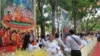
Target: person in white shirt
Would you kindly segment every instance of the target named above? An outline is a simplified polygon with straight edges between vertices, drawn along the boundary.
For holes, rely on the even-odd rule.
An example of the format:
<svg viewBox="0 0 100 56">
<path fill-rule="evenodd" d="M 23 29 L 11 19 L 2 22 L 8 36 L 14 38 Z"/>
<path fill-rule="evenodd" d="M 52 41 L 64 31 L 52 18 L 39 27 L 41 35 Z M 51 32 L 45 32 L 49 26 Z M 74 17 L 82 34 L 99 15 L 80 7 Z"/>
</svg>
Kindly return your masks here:
<svg viewBox="0 0 100 56">
<path fill-rule="evenodd" d="M 33 51 L 31 50 L 38 49 L 40 47 L 38 45 L 34 45 L 34 47 L 31 43 L 33 39 L 30 35 L 31 34 L 26 34 L 24 37 L 24 42 L 23 43 L 22 50 Z"/>
<path fill-rule="evenodd" d="M 65 48 L 66 50 L 66 45 L 64 43 L 61 38 L 60 38 L 58 33 L 55 34 L 55 39 L 58 43 L 58 44 L 60 47 L 64 55 L 66 54 Z"/>
<path fill-rule="evenodd" d="M 71 56 L 81 56 L 81 51 L 80 50 L 82 46 L 81 40 L 79 36 L 76 36 L 74 30 L 69 30 L 69 34 L 71 35 L 67 36 L 66 41 L 67 50 L 66 51 L 71 53 Z"/>
<path fill-rule="evenodd" d="M 58 43 L 59 46 L 63 48 L 67 48 L 66 47 L 62 40 L 61 39 L 60 37 L 59 39 L 59 34 L 57 32 L 55 35 L 55 39 Z"/>
<path fill-rule="evenodd" d="M 47 46 L 46 45 L 46 41 L 47 41 L 44 35 L 42 35 L 42 36 L 38 38 L 38 42 L 37 42 L 40 48 L 43 47 Z"/>
<path fill-rule="evenodd" d="M 48 41 L 45 43 L 47 43 L 46 48 L 47 52 L 48 50 L 49 56 L 63 56 L 63 52 L 62 54 L 59 44 L 58 46 L 58 42 L 57 42 L 52 34 L 50 34 Z"/>
</svg>

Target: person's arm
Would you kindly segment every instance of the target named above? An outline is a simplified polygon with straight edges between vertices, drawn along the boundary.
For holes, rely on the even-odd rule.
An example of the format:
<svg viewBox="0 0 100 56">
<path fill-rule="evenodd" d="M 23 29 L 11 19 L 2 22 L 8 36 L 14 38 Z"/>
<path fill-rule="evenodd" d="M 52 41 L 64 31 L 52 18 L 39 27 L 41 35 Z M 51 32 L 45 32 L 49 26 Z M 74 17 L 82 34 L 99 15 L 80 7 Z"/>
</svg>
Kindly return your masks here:
<svg viewBox="0 0 100 56">
<path fill-rule="evenodd" d="M 66 47 L 62 40 L 60 39 L 58 39 L 58 44 L 62 46 L 63 48 L 67 48 Z"/>
<path fill-rule="evenodd" d="M 78 42 L 80 45 L 80 49 L 83 48 L 82 41 L 81 43 L 81 38 L 79 37 L 77 37 Z"/>
<path fill-rule="evenodd" d="M 71 43 L 69 38 L 67 36 L 66 41 L 66 47 L 65 52 L 66 50 L 69 54 L 71 51 L 71 47 L 70 43 Z"/>
<path fill-rule="evenodd" d="M 45 40 L 43 38 L 42 40 L 43 46 L 46 47 L 47 47 L 47 44 Z"/>
</svg>

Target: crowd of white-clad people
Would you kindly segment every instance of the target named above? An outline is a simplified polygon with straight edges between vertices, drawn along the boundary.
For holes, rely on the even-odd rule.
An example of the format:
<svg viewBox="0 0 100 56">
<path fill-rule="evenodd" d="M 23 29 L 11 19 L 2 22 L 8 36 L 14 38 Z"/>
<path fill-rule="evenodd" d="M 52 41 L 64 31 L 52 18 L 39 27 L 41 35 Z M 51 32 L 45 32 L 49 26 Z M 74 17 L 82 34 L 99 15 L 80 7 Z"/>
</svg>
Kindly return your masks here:
<svg viewBox="0 0 100 56">
<path fill-rule="evenodd" d="M 69 55 L 74 56 L 81 56 L 81 51 L 80 50 L 87 45 L 93 41 L 93 37 L 94 38 L 97 36 L 92 33 L 88 33 L 88 34 L 83 33 L 75 34 L 73 30 L 69 30 L 69 32 L 67 36 L 66 37 L 62 37 L 57 33 L 53 35 L 54 34 L 49 34 L 46 36 L 42 35 L 42 36 L 37 38 L 37 42 L 36 45 L 33 46 L 30 44 L 32 40 L 31 36 L 27 34 L 26 36 L 25 34 L 24 41 L 22 48 L 24 50 L 26 50 L 31 51 L 37 48 L 37 49 L 44 48 L 48 54 L 48 56 L 71 56 Z"/>
</svg>

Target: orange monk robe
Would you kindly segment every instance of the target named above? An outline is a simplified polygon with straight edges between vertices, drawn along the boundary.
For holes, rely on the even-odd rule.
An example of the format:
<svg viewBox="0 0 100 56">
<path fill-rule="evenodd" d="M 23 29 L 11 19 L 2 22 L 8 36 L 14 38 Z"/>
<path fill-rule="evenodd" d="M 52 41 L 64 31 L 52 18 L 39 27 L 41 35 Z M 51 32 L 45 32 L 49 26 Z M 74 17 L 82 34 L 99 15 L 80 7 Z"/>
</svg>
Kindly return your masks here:
<svg viewBox="0 0 100 56">
<path fill-rule="evenodd" d="M 12 15 L 14 16 L 14 20 L 18 22 L 23 22 L 28 23 L 32 23 L 32 21 L 28 18 L 23 17 L 22 13 L 20 12 L 16 12 Z"/>
<path fill-rule="evenodd" d="M 3 20 L 5 21 L 9 21 L 13 18 L 12 17 L 11 15 L 7 15 L 3 17 Z"/>
<path fill-rule="evenodd" d="M 21 20 L 23 16 L 21 13 L 15 12 L 13 15 L 15 19 L 14 20 L 18 22 L 21 22 Z"/>
<path fill-rule="evenodd" d="M 20 46 L 22 45 L 22 40 L 20 34 L 16 34 L 16 38 L 17 36 L 16 41 L 17 45 Z"/>
<path fill-rule="evenodd" d="M 2 38 L 3 45 L 7 45 L 10 44 L 10 36 L 9 32 L 6 32 L 4 36 Z"/>
<path fill-rule="evenodd" d="M 2 45 L 6 45 L 6 41 L 5 34 L 2 38 Z"/>
<path fill-rule="evenodd" d="M 0 30 L 0 35 L 2 38 L 5 34 L 5 31 L 3 30 L 4 29 Z"/>
<path fill-rule="evenodd" d="M 5 31 L 2 29 L 1 28 L 0 35 L 0 39 L 3 39 L 1 38 L 5 35 Z M 3 42 L 2 40 L 2 44 L 3 46 Z"/>
<path fill-rule="evenodd" d="M 11 36 L 12 43 L 15 44 L 16 44 L 17 40 L 16 32 L 15 34 L 14 32 Z"/>
<path fill-rule="evenodd" d="M 31 20 L 27 18 L 23 17 L 21 21 L 22 22 L 28 23 L 32 23 L 32 20 Z"/>
<path fill-rule="evenodd" d="M 13 33 L 11 37 L 11 38 L 13 42 L 13 44 L 20 45 L 22 43 L 21 36 L 19 34 Z"/>
<path fill-rule="evenodd" d="M 7 38 L 6 42 L 9 46 L 10 42 L 11 34 L 8 32 L 6 34 L 6 38 Z"/>
</svg>

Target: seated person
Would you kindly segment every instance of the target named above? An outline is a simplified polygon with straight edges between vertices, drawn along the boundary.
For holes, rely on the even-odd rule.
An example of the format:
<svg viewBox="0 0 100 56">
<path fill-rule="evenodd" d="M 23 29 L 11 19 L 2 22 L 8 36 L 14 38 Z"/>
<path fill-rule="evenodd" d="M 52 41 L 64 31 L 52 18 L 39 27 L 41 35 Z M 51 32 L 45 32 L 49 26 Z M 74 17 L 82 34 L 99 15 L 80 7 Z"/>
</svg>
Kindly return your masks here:
<svg viewBox="0 0 100 56">
<path fill-rule="evenodd" d="M 22 46 L 22 40 L 20 35 L 18 31 L 17 33 L 16 30 L 14 30 L 11 35 L 12 44 L 15 45 L 17 45 L 19 47 L 21 44 Z"/>
</svg>

